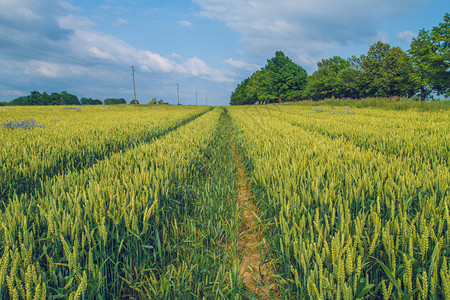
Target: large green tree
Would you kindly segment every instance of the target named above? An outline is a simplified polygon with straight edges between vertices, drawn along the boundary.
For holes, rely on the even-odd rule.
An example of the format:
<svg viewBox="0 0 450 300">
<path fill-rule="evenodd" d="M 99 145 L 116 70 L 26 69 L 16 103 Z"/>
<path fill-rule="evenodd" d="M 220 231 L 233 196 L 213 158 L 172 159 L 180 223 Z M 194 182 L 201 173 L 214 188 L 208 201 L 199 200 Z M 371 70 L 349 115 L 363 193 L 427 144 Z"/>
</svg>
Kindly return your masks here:
<svg viewBox="0 0 450 300">
<path fill-rule="evenodd" d="M 252 74 L 252 76 L 239 83 L 233 92 L 230 99 L 230 104 L 234 105 L 257 104 L 255 103 L 264 104 L 278 102 L 292 101 L 301 97 L 301 91 L 305 88 L 307 79 L 307 74 L 305 70 L 294 62 L 281 51 L 277 51 L 274 57 L 268 60 L 266 66 Z"/>
<path fill-rule="evenodd" d="M 308 78 L 308 82 L 304 94 L 305 97 L 313 100 L 318 100 L 328 98 L 357 98 L 359 95 L 359 79 L 361 76 L 361 71 L 356 68 L 354 64 L 354 58 L 348 59 L 346 60 L 338 56 L 327 59 L 323 59 L 317 63 L 318 69 Z"/>
<path fill-rule="evenodd" d="M 371 46 L 367 54 L 362 56 L 361 65 L 363 71 L 362 82 L 363 86 L 361 91 L 363 96 L 389 97 L 394 96 L 412 96 L 417 89 L 417 83 L 414 76 L 414 70 L 410 61 L 406 53 L 398 47 L 392 47 L 388 44 L 379 41 Z"/>
<path fill-rule="evenodd" d="M 422 29 L 417 37 L 413 39 L 409 51 L 416 73 L 416 79 L 420 87 L 421 101 L 425 100 L 430 93 L 434 91 L 439 94 L 443 94 L 450 95 L 450 13 L 444 14 L 444 21 L 437 26 L 433 27 L 431 31 Z"/>
<path fill-rule="evenodd" d="M 301 92 L 306 86 L 308 76 L 306 71 L 300 66 L 295 63 L 281 51 L 277 51 L 274 57 L 267 61 L 267 65 L 261 70 L 264 72 L 272 72 L 268 82 L 272 87 L 274 100 L 278 102 L 282 102 L 294 100 L 300 96 Z"/>
<path fill-rule="evenodd" d="M 65 91 L 64 91 L 60 93 L 60 97 L 63 104 L 66 105 L 81 105 L 81 104 L 77 96 L 70 94 Z"/>
</svg>

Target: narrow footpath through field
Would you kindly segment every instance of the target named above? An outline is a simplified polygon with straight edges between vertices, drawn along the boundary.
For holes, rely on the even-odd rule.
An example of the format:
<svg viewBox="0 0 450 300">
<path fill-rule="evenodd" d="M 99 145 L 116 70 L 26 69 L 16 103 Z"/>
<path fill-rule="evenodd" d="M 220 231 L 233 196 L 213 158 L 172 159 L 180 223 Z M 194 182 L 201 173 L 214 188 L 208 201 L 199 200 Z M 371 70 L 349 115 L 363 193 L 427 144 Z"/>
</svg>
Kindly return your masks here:
<svg viewBox="0 0 450 300">
<path fill-rule="evenodd" d="M 239 270 L 242 275 L 246 293 L 252 299 L 272 299 L 276 293 L 277 288 L 272 279 L 273 271 L 268 255 L 268 248 L 264 243 L 262 233 L 262 225 L 258 219 L 258 210 L 253 201 L 253 195 L 249 183 L 249 178 L 240 155 L 236 150 L 236 143 L 233 134 L 230 141 L 235 161 L 237 177 L 236 182 L 238 189 L 238 193 L 236 199 L 236 203 L 240 212 L 240 224 L 239 229 L 238 252 L 241 260 Z M 229 129 L 232 130 L 230 117 L 229 122 Z"/>
</svg>

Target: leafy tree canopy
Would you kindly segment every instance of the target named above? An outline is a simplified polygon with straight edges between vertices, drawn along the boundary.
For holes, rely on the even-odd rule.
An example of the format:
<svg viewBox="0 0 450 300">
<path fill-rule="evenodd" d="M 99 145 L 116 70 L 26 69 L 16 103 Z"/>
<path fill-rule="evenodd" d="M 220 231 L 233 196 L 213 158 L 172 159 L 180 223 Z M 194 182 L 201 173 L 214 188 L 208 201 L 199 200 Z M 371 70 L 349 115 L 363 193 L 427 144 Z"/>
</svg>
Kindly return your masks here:
<svg viewBox="0 0 450 300">
<path fill-rule="evenodd" d="M 429 30 L 422 29 L 417 37 L 412 40 L 409 52 L 411 56 L 412 62 L 415 69 L 415 78 L 420 88 L 421 100 L 425 100 L 426 96 L 433 91 L 439 94 L 444 94 L 450 97 L 450 13 L 445 13 L 443 22 Z"/>
<path fill-rule="evenodd" d="M 367 54 L 362 56 L 361 61 L 361 65 L 363 72 L 361 96 L 389 97 L 396 96 L 412 96 L 416 91 L 418 87 L 414 77 L 414 70 L 407 54 L 398 47 L 391 47 L 389 44 L 380 42 L 371 45 Z"/>
<path fill-rule="evenodd" d="M 351 58 L 346 60 L 338 56 L 336 56 L 329 59 L 324 59 L 317 63 L 318 70 L 311 75 L 308 79 L 308 83 L 304 93 L 305 98 L 316 100 L 328 98 L 357 98 L 359 95 L 359 83 L 362 72 L 355 66 L 356 58 Z"/>
<path fill-rule="evenodd" d="M 239 105 L 261 103 L 266 103 L 290 101 L 300 98 L 301 92 L 306 87 L 307 74 L 305 70 L 294 62 L 281 51 L 277 51 L 274 57 L 268 60 L 266 66 L 252 74 L 252 76 L 239 83 L 235 90 L 232 94 L 230 100 L 230 105 Z"/>
<path fill-rule="evenodd" d="M 120 99 L 112 98 L 107 98 L 109 99 L 105 99 L 104 102 L 105 105 L 109 105 L 122 104 L 126 104 L 126 102 L 124 98 L 118 98 Z"/>
<path fill-rule="evenodd" d="M 21 106 L 28 105 L 79 105 L 81 104 L 77 96 L 68 93 L 64 91 L 59 94 L 55 92 L 49 95 L 49 94 L 45 92 L 42 94 L 38 91 L 31 91 L 30 94 L 31 95 L 19 97 L 9 102 L 8 105 L 17 105 Z"/>
<path fill-rule="evenodd" d="M 84 97 L 80 99 L 82 105 L 101 105 L 103 104 L 101 100 L 89 98 L 87 98 Z"/>
</svg>

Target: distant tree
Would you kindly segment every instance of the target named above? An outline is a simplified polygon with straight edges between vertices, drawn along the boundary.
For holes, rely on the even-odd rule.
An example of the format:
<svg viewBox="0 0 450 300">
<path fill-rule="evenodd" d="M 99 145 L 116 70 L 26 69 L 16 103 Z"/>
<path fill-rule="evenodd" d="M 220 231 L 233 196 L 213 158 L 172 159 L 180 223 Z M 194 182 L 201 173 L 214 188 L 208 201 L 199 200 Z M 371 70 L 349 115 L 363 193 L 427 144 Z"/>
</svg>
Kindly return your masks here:
<svg viewBox="0 0 450 300">
<path fill-rule="evenodd" d="M 59 93 L 54 92 L 50 94 L 49 99 L 49 105 L 61 105 L 61 99 Z"/>
<path fill-rule="evenodd" d="M 230 100 L 230 104 L 233 105 L 239 105 L 254 104 L 258 101 L 256 93 L 252 93 L 252 89 L 250 84 L 253 77 L 253 74 L 252 77 L 250 77 L 244 80 L 240 83 L 238 84 L 235 90 L 232 94 Z"/>
<path fill-rule="evenodd" d="M 103 104 L 101 100 L 89 98 L 87 98 L 84 97 L 80 99 L 82 105 L 101 105 Z"/>
<path fill-rule="evenodd" d="M 409 51 L 413 64 L 415 70 L 416 80 L 420 88 L 420 94 L 422 102 L 432 91 L 450 96 L 450 13 L 444 14 L 444 21 L 437 26 L 433 27 L 431 31 L 422 29 L 417 37 L 413 39 Z"/>
<path fill-rule="evenodd" d="M 266 66 L 252 74 L 252 76 L 239 83 L 231 95 L 230 100 L 230 105 L 263 104 L 276 102 L 293 101 L 301 98 L 301 93 L 306 84 L 307 74 L 305 70 L 296 64 L 281 51 L 277 51 L 272 59 L 268 60 Z"/>
<path fill-rule="evenodd" d="M 41 96 L 40 92 L 35 90 L 36 91 L 31 91 L 31 94 L 29 98 L 29 105 L 41 105 Z"/>
<path fill-rule="evenodd" d="M 77 96 L 70 94 L 64 91 L 60 94 L 54 92 L 49 95 L 47 92 L 41 93 L 35 90 L 30 92 L 30 95 L 26 96 L 19 97 L 10 101 L 9 105 L 79 105 L 80 101 L 78 100 Z"/>
<path fill-rule="evenodd" d="M 300 66 L 295 63 L 281 51 L 277 51 L 274 57 L 267 61 L 267 65 L 261 70 L 266 71 L 272 71 L 271 75 L 264 78 L 268 80 L 267 84 L 269 84 L 273 89 L 273 94 L 269 96 L 275 96 L 277 102 L 291 101 L 293 98 L 298 96 L 299 92 L 305 88 L 308 76 L 306 71 Z"/>
<path fill-rule="evenodd" d="M 163 100 L 161 98 L 158 102 L 158 104 L 165 104 Z"/>
<path fill-rule="evenodd" d="M 16 98 L 10 101 L 9 104 L 13 106 L 19 106 L 32 105 L 30 101 L 30 96 L 22 96 L 17 98 Z"/>
<path fill-rule="evenodd" d="M 136 99 L 132 99 L 134 100 L 131 100 L 130 104 L 138 105 L 139 103 L 140 102 Z"/>
<path fill-rule="evenodd" d="M 67 105 L 81 105 L 81 104 L 77 96 L 70 94 L 65 91 L 64 91 L 60 93 L 60 97 L 62 104 Z"/>
<path fill-rule="evenodd" d="M 354 58 L 346 60 L 338 56 L 335 56 L 329 59 L 323 59 L 317 63 L 318 69 L 308 78 L 308 82 L 304 94 L 305 97 L 313 100 L 318 100 L 328 98 L 354 98 L 358 97 L 360 71 L 354 66 Z"/>
<path fill-rule="evenodd" d="M 44 92 L 40 97 L 39 105 L 50 105 L 50 94 L 49 96 L 47 92 Z"/>
<path fill-rule="evenodd" d="M 149 102 L 148 104 L 150 105 L 157 104 L 157 99 L 156 98 L 152 98 Z"/>
<path fill-rule="evenodd" d="M 362 89 L 361 94 L 364 96 L 386 97 L 397 96 L 412 96 L 417 88 L 417 84 L 414 75 L 414 71 L 406 53 L 398 47 L 391 47 L 389 44 L 380 42 L 371 45 L 367 55 L 362 55 L 361 62 L 361 66 L 363 71 L 362 78 Z"/>
<path fill-rule="evenodd" d="M 122 104 L 126 104 L 126 103 L 125 99 L 121 98 L 117 99 L 118 98 L 110 98 L 106 99 L 102 102 L 106 105 L 111 105 Z"/>
</svg>

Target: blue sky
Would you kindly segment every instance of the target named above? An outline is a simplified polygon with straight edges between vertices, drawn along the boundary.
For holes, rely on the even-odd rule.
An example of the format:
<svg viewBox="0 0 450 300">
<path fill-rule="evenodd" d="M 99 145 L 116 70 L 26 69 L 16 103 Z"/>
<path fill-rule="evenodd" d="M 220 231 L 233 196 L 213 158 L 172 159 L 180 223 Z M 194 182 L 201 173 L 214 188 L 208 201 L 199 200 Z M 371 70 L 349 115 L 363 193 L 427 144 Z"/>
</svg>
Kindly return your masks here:
<svg viewBox="0 0 450 300">
<path fill-rule="evenodd" d="M 446 0 L 202 0 L 161 1 L 127 0 L 77 0 L 0 0 L 0 101 L 9 101 L 19 96 L 27 95 L 32 90 L 51 92 L 67 91 L 80 97 L 103 99 L 113 97 L 133 100 L 131 65 L 135 66 L 136 92 L 138 101 L 146 104 L 153 96 L 173 104 L 177 102 L 177 82 L 180 88 L 180 103 L 195 104 L 197 91 L 199 104 L 208 104 L 227 105 L 231 93 L 238 83 L 260 68 L 279 49 L 311 74 L 316 68 L 316 62 L 337 55 L 345 58 L 366 53 L 370 45 L 379 40 L 407 50 L 412 37 L 422 28 L 430 29 L 443 20 L 444 13 L 450 12 L 450 2 Z"/>
</svg>

